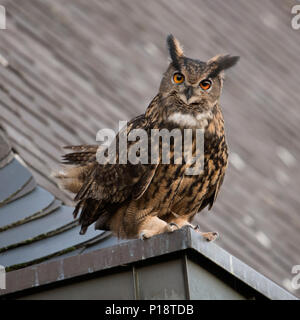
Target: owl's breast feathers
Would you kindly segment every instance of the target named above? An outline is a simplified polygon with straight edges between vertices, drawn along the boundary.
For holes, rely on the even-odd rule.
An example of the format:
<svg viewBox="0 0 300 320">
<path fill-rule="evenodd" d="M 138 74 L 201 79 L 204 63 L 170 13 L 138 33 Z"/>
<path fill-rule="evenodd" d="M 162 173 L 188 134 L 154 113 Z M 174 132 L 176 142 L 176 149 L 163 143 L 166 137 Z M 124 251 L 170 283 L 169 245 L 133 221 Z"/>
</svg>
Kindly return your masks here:
<svg viewBox="0 0 300 320">
<path fill-rule="evenodd" d="M 187 215 L 189 220 L 200 210 L 207 206 L 211 209 L 223 180 L 227 163 L 227 146 L 225 141 L 223 116 L 217 104 L 212 111 L 212 115 L 205 126 L 204 153 L 204 168 L 200 175 L 185 176 L 186 164 L 162 164 L 160 157 L 157 164 L 133 164 L 129 162 L 125 164 L 99 164 L 96 160 L 96 153 L 99 146 L 78 146 L 68 147 L 74 151 L 64 156 L 64 163 L 72 166 L 57 174 L 63 188 L 77 194 L 75 198 L 77 202 L 74 212 L 75 218 L 81 209 L 79 220 L 81 227 L 81 234 L 85 233 L 88 226 L 96 221 L 96 228 L 112 230 L 121 237 L 135 237 L 135 225 L 147 215 L 156 215 L 168 222 L 169 215 Z M 159 103 L 159 96 L 155 96 L 145 114 L 135 118 L 128 123 L 127 136 L 134 129 L 145 129 L 149 134 L 152 128 L 161 129 L 164 123 Z M 132 146 L 128 142 L 128 149 Z M 116 140 L 120 139 L 118 133 Z"/>
<path fill-rule="evenodd" d="M 159 211 L 159 216 L 165 216 L 166 220 L 169 213 L 177 215 L 188 215 L 190 221 L 197 212 L 208 206 L 211 210 L 223 182 L 228 159 L 228 151 L 225 136 L 223 116 L 219 105 L 217 104 L 210 110 L 204 110 L 200 112 L 195 107 L 187 112 L 183 105 L 173 104 L 168 109 L 173 109 L 168 118 L 170 122 L 165 121 L 166 117 L 153 106 L 150 106 L 147 111 L 150 118 L 155 114 L 155 123 L 159 122 L 161 129 L 166 128 L 170 130 L 174 128 L 186 129 L 190 127 L 204 129 L 204 162 L 203 169 L 199 175 L 185 175 L 187 164 L 177 165 L 168 165 L 160 164 L 156 171 L 155 176 L 145 196 L 145 201 L 153 202 L 152 206 Z M 195 147 L 195 138 L 193 141 L 193 152 Z"/>
</svg>

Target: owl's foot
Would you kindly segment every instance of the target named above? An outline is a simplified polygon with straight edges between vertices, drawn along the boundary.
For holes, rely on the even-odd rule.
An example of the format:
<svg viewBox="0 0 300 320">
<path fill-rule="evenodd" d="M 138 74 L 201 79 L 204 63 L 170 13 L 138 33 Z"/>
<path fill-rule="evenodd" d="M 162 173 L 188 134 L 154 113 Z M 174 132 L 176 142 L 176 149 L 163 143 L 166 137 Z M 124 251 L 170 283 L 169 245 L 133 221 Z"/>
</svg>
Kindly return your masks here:
<svg viewBox="0 0 300 320">
<path fill-rule="evenodd" d="M 210 242 L 215 241 L 218 237 L 219 239 L 219 235 L 218 232 L 201 232 L 200 229 L 199 225 L 195 225 L 197 226 L 192 226 L 194 230 L 198 232 L 203 236 L 206 241 Z"/>
<path fill-rule="evenodd" d="M 150 237 L 146 231 L 142 231 L 139 235 L 139 239 L 143 240 L 147 239 L 151 237 L 151 234 Z"/>
<path fill-rule="evenodd" d="M 139 239 L 144 240 L 149 238 L 157 234 L 163 233 L 166 232 L 172 232 L 179 229 L 179 226 L 175 223 L 172 222 L 168 224 L 165 224 L 163 228 L 160 230 L 151 229 L 149 230 L 142 230 L 139 234 Z"/>
<path fill-rule="evenodd" d="M 206 241 L 210 242 L 214 241 L 219 238 L 219 236 L 218 232 L 208 232 L 204 233 L 201 233 L 201 234 L 206 240 Z"/>
</svg>

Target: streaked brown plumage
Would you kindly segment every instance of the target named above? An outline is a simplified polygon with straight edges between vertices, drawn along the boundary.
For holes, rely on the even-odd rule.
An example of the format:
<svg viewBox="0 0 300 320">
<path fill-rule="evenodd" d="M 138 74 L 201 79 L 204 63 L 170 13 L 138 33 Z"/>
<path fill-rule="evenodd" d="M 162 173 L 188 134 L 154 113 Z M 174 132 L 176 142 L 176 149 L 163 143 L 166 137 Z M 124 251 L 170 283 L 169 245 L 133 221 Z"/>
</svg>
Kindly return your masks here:
<svg viewBox="0 0 300 320">
<path fill-rule="evenodd" d="M 150 129 L 178 129 L 182 131 L 187 128 L 204 130 L 204 168 L 200 175 L 185 175 L 186 164 L 162 164 L 161 157 L 158 164 L 99 164 L 96 160 L 97 145 L 69 146 L 72 152 L 64 156 L 65 164 L 72 165 L 56 176 L 60 179 L 62 187 L 76 194 L 77 205 L 74 211 L 74 218 L 80 212 L 81 233 L 85 233 L 88 226 L 95 222 L 96 229 L 112 230 L 118 237 L 127 238 L 141 237 L 146 238 L 187 225 L 192 226 L 190 222 L 197 212 L 206 207 L 210 209 L 215 201 L 224 178 L 228 155 L 225 138 L 223 117 L 219 103 L 219 99 L 223 83 L 223 71 L 233 66 L 237 61 L 239 57 L 223 56 L 217 56 L 207 62 L 203 62 L 185 57 L 179 43 L 173 36 L 169 36 L 167 40 L 171 58 L 171 62 L 162 79 L 159 92 L 150 104 L 145 113 L 131 120 L 128 124 L 127 135 L 134 129 L 141 128 L 145 130 L 150 134 Z M 215 239 L 216 233 L 202 233 L 209 240 Z M 193 154 L 195 154 L 195 139 L 193 139 Z M 131 141 L 128 145 L 128 150 L 135 143 Z M 117 135 L 116 140 L 118 145 L 119 138 Z"/>
</svg>

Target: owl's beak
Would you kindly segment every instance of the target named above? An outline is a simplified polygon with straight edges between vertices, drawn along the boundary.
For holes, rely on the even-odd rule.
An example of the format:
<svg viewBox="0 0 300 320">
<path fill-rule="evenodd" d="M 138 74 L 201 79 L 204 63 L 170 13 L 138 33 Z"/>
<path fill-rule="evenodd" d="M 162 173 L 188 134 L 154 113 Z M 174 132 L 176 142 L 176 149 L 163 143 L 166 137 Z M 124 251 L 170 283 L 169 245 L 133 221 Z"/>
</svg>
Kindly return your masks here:
<svg viewBox="0 0 300 320">
<path fill-rule="evenodd" d="M 184 92 L 186 96 L 187 102 L 193 95 L 193 87 L 189 86 L 185 89 L 185 92 Z"/>
</svg>

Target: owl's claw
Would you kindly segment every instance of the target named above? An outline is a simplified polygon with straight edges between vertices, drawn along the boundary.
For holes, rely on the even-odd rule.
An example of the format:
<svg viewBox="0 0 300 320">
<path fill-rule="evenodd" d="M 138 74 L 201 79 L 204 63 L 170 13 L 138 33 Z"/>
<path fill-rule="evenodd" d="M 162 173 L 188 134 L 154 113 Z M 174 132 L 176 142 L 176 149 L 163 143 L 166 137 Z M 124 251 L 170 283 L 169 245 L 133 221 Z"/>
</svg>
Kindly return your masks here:
<svg viewBox="0 0 300 320">
<path fill-rule="evenodd" d="M 210 242 L 215 241 L 218 237 L 219 239 L 219 235 L 218 232 L 201 232 L 200 230 L 200 226 L 198 225 L 195 226 L 191 225 L 189 226 L 192 228 L 197 232 L 198 232 L 204 237 L 206 241 Z"/>
<path fill-rule="evenodd" d="M 149 237 L 147 237 L 145 232 L 141 232 L 139 235 L 139 239 L 142 240 L 144 240 L 148 238 Z"/>
<path fill-rule="evenodd" d="M 195 227 L 194 225 L 193 228 L 195 231 L 200 231 L 200 227 L 198 223 Z"/>
<path fill-rule="evenodd" d="M 177 230 L 180 229 L 178 225 L 179 224 L 173 223 L 175 222 L 170 222 L 168 225 L 170 233 L 171 232 L 172 232 L 176 230 L 177 228 Z M 176 229 L 174 229 L 175 226 Z"/>
</svg>

